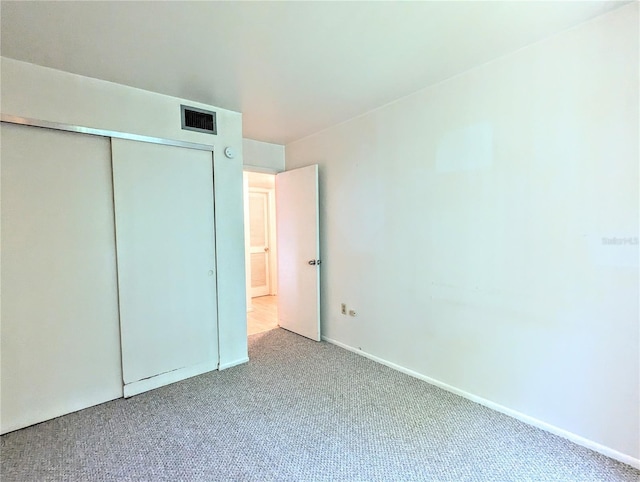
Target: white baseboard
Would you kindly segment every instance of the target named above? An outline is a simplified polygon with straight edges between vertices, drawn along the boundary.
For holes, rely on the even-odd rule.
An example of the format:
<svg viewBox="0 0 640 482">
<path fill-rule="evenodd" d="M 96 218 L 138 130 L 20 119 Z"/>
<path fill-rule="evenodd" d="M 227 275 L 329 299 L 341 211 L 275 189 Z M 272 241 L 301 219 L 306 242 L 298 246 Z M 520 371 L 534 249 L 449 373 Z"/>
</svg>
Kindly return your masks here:
<svg viewBox="0 0 640 482">
<path fill-rule="evenodd" d="M 569 440 L 577 444 L 590 449 L 640 470 L 640 459 L 631 456 L 620 452 L 545 422 L 512 409 L 462 390 L 450 385 L 388 361 L 333 339 L 323 336 L 322 340 L 363 356 L 374 361 L 413 377 L 419 379 L 457 395 L 531 425 Z"/>
<path fill-rule="evenodd" d="M 216 362 L 207 362 L 198 365 L 175 370 L 152 377 L 127 384 L 124 385 L 124 397 L 127 398 L 154 389 L 208 372 L 217 369 Z"/>
<path fill-rule="evenodd" d="M 244 357 L 246 358 L 239 359 L 231 362 L 221 363 L 219 367 L 220 371 L 239 365 L 249 362 L 249 357 Z"/>
</svg>

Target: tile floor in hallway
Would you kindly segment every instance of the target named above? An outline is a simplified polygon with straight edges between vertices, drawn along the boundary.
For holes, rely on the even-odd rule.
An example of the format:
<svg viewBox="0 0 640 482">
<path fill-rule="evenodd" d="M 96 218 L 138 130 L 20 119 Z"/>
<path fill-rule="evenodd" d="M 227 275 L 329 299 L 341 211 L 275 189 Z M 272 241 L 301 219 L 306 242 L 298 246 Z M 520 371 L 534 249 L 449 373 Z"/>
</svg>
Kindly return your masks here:
<svg viewBox="0 0 640 482">
<path fill-rule="evenodd" d="M 252 298 L 253 311 L 247 313 L 248 336 L 254 334 L 273 329 L 278 327 L 277 306 L 277 296 L 262 296 L 258 297 Z"/>
</svg>

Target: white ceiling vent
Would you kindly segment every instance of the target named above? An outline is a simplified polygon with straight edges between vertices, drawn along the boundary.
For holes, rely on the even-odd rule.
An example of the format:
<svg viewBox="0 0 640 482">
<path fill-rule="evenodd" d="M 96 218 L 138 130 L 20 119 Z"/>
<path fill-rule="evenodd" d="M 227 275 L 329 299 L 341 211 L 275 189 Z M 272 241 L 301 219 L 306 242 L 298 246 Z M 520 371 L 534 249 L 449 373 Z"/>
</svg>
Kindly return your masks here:
<svg viewBox="0 0 640 482">
<path fill-rule="evenodd" d="M 181 105 L 181 115 L 182 129 L 217 135 L 216 117 L 216 113 L 214 112 L 192 107 Z"/>
</svg>

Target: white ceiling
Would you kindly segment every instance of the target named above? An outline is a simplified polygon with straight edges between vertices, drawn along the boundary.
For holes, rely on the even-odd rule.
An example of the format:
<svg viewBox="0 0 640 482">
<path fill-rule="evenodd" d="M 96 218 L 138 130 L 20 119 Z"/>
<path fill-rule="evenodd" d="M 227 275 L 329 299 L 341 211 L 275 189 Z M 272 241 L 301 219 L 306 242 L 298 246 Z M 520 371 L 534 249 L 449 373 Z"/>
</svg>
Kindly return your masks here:
<svg viewBox="0 0 640 482">
<path fill-rule="evenodd" d="M 1 55 L 29 62 L 243 112 L 245 138 L 285 144 L 355 116 L 573 26 L 628 2 L 547 1 L 519 2 L 506 1 L 354 2 L 14 2 L 1 0 Z"/>
</svg>

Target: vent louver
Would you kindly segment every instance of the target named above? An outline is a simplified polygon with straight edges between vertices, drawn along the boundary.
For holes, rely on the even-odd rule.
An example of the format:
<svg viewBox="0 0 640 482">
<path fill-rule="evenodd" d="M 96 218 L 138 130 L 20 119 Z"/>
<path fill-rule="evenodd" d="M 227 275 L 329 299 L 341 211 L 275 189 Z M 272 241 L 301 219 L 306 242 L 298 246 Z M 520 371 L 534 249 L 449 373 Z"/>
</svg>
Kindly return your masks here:
<svg viewBox="0 0 640 482">
<path fill-rule="evenodd" d="M 182 129 L 212 134 L 217 134 L 216 117 L 216 113 L 202 109 L 181 105 L 181 111 Z"/>
</svg>

